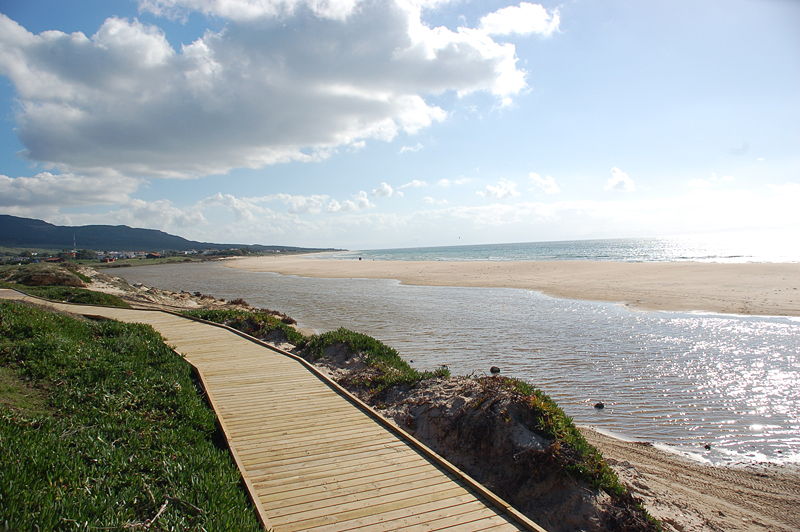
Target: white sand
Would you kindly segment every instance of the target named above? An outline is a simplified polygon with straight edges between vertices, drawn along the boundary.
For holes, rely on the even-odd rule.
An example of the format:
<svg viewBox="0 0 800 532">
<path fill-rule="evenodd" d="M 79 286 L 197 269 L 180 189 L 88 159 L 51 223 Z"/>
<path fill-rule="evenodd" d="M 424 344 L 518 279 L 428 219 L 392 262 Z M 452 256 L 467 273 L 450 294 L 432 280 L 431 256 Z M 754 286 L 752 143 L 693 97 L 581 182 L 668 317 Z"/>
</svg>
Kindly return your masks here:
<svg viewBox="0 0 800 532">
<path fill-rule="evenodd" d="M 370 261 L 321 259 L 304 256 L 285 256 L 281 257 L 252 257 L 226 261 L 226 266 L 240 269 L 323 278 L 345 278 L 396 279 L 406 284 L 439 286 L 496 287 L 531 289 L 556 297 L 617 302 L 652 310 L 705 311 L 740 314 L 800 316 L 800 263 L 753 263 L 731 264 L 686 262 L 646 263 L 591 261 L 475 261 L 455 262 L 433 261 Z"/>
</svg>

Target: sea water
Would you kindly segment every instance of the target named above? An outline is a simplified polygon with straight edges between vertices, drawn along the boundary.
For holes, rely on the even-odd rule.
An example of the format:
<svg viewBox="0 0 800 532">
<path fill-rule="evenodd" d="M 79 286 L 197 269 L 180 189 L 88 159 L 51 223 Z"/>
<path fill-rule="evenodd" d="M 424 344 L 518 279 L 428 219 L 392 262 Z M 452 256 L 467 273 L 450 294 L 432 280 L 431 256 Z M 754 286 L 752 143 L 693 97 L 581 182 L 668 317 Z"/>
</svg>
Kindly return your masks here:
<svg viewBox="0 0 800 532">
<path fill-rule="evenodd" d="M 639 311 L 615 304 L 553 298 L 532 291 L 516 289 L 405 286 L 393 280 L 317 279 L 231 269 L 216 263 L 125 268 L 113 271 L 131 281 L 174 290 L 198 291 L 227 299 L 243 297 L 253 305 L 284 311 L 304 326 L 323 332 L 343 326 L 373 336 L 395 348 L 418 369 L 433 369 L 446 364 L 453 374 L 487 375 L 491 365 L 499 366 L 503 375 L 526 379 L 553 397 L 575 421 L 625 436 L 661 444 L 713 463 L 769 462 L 800 463 L 800 320 L 795 318 Z M 606 404 L 602 411 L 592 407 L 599 400 Z"/>
<path fill-rule="evenodd" d="M 793 235 L 736 233 L 653 239 L 619 239 L 564 241 L 430 247 L 341 251 L 314 255 L 319 258 L 352 259 L 360 257 L 367 260 L 468 261 L 479 260 L 504 261 L 513 260 L 588 260 L 637 262 L 670 261 L 725 262 L 800 262 L 800 240 Z"/>
</svg>

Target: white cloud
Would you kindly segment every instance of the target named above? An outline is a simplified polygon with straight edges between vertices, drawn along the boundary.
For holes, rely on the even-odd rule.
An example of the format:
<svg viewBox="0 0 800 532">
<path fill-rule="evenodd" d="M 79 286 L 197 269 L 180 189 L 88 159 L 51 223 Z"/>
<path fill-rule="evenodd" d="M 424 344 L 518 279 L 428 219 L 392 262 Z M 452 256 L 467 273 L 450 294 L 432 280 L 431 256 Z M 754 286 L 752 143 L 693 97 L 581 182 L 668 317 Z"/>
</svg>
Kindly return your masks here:
<svg viewBox="0 0 800 532">
<path fill-rule="evenodd" d="M 24 207 L 65 207 L 87 205 L 105 205 L 122 203 L 128 201 L 129 197 L 139 187 L 139 180 L 118 175 L 82 176 L 71 174 L 55 174 L 48 172 L 43 172 L 31 177 L 19 177 L 13 178 L 0 174 L 0 206 L 5 207 L 13 206 Z"/>
<path fill-rule="evenodd" d="M 541 177 L 538 173 L 530 173 L 529 177 L 536 187 L 544 193 L 550 195 L 560 193 L 560 188 L 552 176 Z"/>
<path fill-rule="evenodd" d="M 481 18 L 479 28 L 489 34 L 500 35 L 518 34 L 522 35 L 534 33 L 544 36 L 549 36 L 559 29 L 560 19 L 559 10 L 554 10 L 550 13 L 541 5 L 522 1 L 518 6 L 510 6 L 500 9 Z"/>
<path fill-rule="evenodd" d="M 401 147 L 399 152 L 400 154 L 417 152 L 423 149 L 423 145 L 420 143 L 418 143 L 412 146 L 403 146 Z"/>
<path fill-rule="evenodd" d="M 424 203 L 431 205 L 446 205 L 450 202 L 446 199 L 436 199 L 430 196 L 426 196 L 422 198 Z"/>
<path fill-rule="evenodd" d="M 413 188 L 418 188 L 427 187 L 428 183 L 424 181 L 416 179 L 413 180 L 404 184 L 399 187 L 400 189 Z"/>
<path fill-rule="evenodd" d="M 17 131 L 28 158 L 72 173 L 107 172 L 139 177 L 194 177 L 291 161 L 313 161 L 327 158 L 339 148 L 363 146 L 364 139 L 390 140 L 402 132 L 412 134 L 446 118 L 446 110 L 425 100 L 433 95 L 487 91 L 500 98 L 510 98 L 526 87 L 525 72 L 518 68 L 515 46 L 495 41 L 484 30 L 427 26 L 422 17 L 422 3 L 403 0 L 369 2 L 322 0 L 150 0 L 141 2 L 141 9 L 164 16 L 197 11 L 226 19 L 224 30 L 207 32 L 192 43 L 173 50 L 160 28 L 133 20 L 108 18 L 93 36 L 55 31 L 34 34 L 0 13 L 0 73 L 9 77 L 17 91 Z"/>
<path fill-rule="evenodd" d="M 505 179 L 500 179 L 496 185 L 487 185 L 483 191 L 478 191 L 477 194 L 488 198 L 499 199 L 497 200 L 507 199 L 519 196 L 520 194 L 517 189 L 517 185 L 515 182 Z"/>
<path fill-rule="evenodd" d="M 375 206 L 369 199 L 365 191 L 359 191 L 349 199 L 340 201 L 324 194 L 302 195 L 279 193 L 256 197 L 244 198 L 244 201 L 254 204 L 267 203 L 277 201 L 282 203 L 288 207 L 287 211 L 292 214 L 311 214 L 315 215 L 326 213 L 353 212 L 374 207 Z"/>
<path fill-rule="evenodd" d="M 708 179 L 693 179 L 688 182 L 688 186 L 691 188 L 700 189 L 707 189 L 719 187 L 733 182 L 734 178 L 731 176 L 719 176 L 714 172 Z"/>
<path fill-rule="evenodd" d="M 238 21 L 249 21 L 262 18 L 285 17 L 295 15 L 298 10 L 306 9 L 318 17 L 336 20 L 343 20 L 348 17 L 359 2 L 354 0 L 206 0 L 139 0 L 140 10 L 171 18 L 183 18 L 191 11 L 198 11 L 207 15 L 211 15 Z"/>
<path fill-rule="evenodd" d="M 438 180 L 436 184 L 441 187 L 447 188 L 451 186 L 458 186 L 463 185 L 469 183 L 474 180 L 471 178 L 462 177 L 462 178 L 453 179 L 443 178 Z"/>
<path fill-rule="evenodd" d="M 328 212 L 354 212 L 375 207 L 375 205 L 370 201 L 366 192 L 364 191 L 360 191 L 354 195 L 353 195 L 351 199 L 342 201 L 340 202 L 332 199 L 328 205 Z"/>
<path fill-rule="evenodd" d="M 613 190 L 631 192 L 635 190 L 635 184 L 628 174 L 616 167 L 614 167 L 610 170 L 612 175 L 606 183 L 605 190 Z"/>
<path fill-rule="evenodd" d="M 381 182 L 377 188 L 372 190 L 372 195 L 376 197 L 388 197 L 397 196 L 402 197 L 403 193 L 401 190 L 393 188 L 392 186 L 385 182 Z"/>
<path fill-rule="evenodd" d="M 279 193 L 265 196 L 248 198 L 248 200 L 256 203 L 260 203 L 274 201 L 279 201 L 288 206 L 288 212 L 298 214 L 318 214 L 326 211 L 330 212 L 329 207 L 332 199 L 327 195 L 295 195 L 283 193 Z"/>
</svg>

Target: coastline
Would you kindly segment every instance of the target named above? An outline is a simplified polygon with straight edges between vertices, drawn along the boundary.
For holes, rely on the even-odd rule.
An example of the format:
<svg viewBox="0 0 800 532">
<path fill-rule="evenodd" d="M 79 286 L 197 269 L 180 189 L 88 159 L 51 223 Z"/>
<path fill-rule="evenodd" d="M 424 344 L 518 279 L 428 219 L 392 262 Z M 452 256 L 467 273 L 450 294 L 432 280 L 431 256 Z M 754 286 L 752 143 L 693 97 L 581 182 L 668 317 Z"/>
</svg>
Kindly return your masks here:
<svg viewBox="0 0 800 532">
<path fill-rule="evenodd" d="M 545 261 L 369 261 L 326 259 L 297 256 L 282 257 L 248 257 L 226 261 L 225 266 L 250 271 L 323 278 L 397 279 L 404 284 L 430 286 L 491 287 L 534 290 L 553 297 L 623 303 L 629 306 L 647 310 L 716 312 L 730 314 L 781 316 L 800 316 L 800 263 L 714 263 L 678 262 Z"/>
<path fill-rule="evenodd" d="M 662 519 L 665 530 L 697 531 L 706 530 L 795 530 L 800 528 L 800 518 L 794 510 L 800 502 L 800 468 L 796 465 L 755 464 L 745 467 L 706 466 L 646 443 L 635 442 L 596 432 L 582 425 L 580 430 L 591 444 L 599 449 L 612 467 L 652 515 Z M 93 276 L 91 288 L 116 292 L 130 298 L 132 303 L 152 308 L 198 307 L 231 308 L 236 304 L 206 296 L 140 286 L 121 291 L 122 286 L 113 286 L 105 275 Z M 142 305 L 145 295 L 148 304 Z M 350 266 L 353 262 L 341 261 Z"/>
</svg>

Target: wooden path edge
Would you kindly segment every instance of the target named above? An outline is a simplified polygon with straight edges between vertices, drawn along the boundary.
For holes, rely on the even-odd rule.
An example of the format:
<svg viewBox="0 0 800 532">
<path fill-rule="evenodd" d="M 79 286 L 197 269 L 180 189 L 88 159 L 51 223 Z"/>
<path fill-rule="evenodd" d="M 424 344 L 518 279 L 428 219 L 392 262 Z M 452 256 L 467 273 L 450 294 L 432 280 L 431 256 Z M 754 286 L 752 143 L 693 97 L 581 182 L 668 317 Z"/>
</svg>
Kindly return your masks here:
<svg viewBox="0 0 800 532">
<path fill-rule="evenodd" d="M 299 362 L 316 377 L 373 420 L 449 473 L 460 479 L 468 489 L 525 529 L 537 532 L 547 532 L 546 530 L 517 510 L 507 502 L 397 425 L 391 422 L 329 377 L 305 359 L 224 324 L 214 322 L 191 316 L 187 316 L 171 309 L 133 308 L 123 310 L 132 310 L 144 312 L 159 312 L 224 329 L 253 343 Z M 221 417 L 217 414 L 216 418 L 222 429 L 226 443 L 232 455 L 262 524 L 268 530 L 272 529 L 264 508 L 256 496 L 253 485 L 243 472 L 244 468 L 239 456 L 230 444 L 227 427 Z M 215 412 L 218 412 L 217 403 L 207 384 L 202 371 L 187 360 L 183 356 L 170 346 L 173 351 L 193 367 L 197 373 L 206 394 Z M 46 303 L 55 303 L 70 306 L 95 307 L 116 309 L 120 308 L 76 303 L 54 301 L 27 294 L 14 289 L 6 289 Z M 105 316 L 80 313 L 85 316 L 107 319 Z"/>
</svg>

